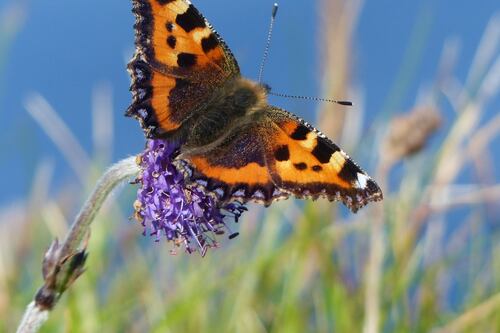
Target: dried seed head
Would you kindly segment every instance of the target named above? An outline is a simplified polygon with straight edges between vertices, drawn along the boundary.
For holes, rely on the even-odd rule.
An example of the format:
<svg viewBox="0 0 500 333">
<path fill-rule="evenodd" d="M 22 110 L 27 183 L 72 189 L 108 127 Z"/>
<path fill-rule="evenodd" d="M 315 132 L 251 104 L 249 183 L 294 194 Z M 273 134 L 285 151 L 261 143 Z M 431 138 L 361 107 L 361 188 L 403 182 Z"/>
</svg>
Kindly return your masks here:
<svg viewBox="0 0 500 333">
<path fill-rule="evenodd" d="M 384 143 L 382 146 L 383 151 L 381 155 L 384 159 L 386 163 L 390 164 L 395 163 L 404 158 L 408 157 L 417 153 L 423 149 L 428 140 L 437 130 L 441 126 L 442 120 L 440 113 L 435 107 L 429 106 L 418 106 L 408 113 L 396 116 L 389 125 L 388 132 Z"/>
</svg>

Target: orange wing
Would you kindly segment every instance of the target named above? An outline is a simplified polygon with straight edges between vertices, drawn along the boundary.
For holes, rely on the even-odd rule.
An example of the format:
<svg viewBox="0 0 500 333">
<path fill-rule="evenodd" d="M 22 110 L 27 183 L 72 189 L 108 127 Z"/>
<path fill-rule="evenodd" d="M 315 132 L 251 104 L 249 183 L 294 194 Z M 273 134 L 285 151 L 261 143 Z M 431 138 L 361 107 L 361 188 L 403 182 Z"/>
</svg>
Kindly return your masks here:
<svg viewBox="0 0 500 333">
<path fill-rule="evenodd" d="M 288 193 L 280 190 L 274 183 L 266 163 L 265 154 L 265 148 L 262 144 L 260 133 L 263 133 L 265 123 L 258 122 L 245 125 L 232 131 L 222 143 L 207 150 L 203 150 L 193 153 L 186 150 L 178 157 L 189 164 L 180 163 L 191 180 L 205 187 L 218 195 L 222 202 L 236 200 L 246 201 L 250 200 L 268 205 L 275 200 L 289 197 Z"/>
<path fill-rule="evenodd" d="M 376 183 L 336 145 L 320 132 L 299 118 L 283 110 L 271 107 L 269 114 L 274 126 L 272 132 L 265 143 L 267 150 L 267 161 L 273 181 L 279 188 L 301 198 L 312 198 L 325 197 L 331 201 L 335 200 L 341 201 L 354 212 L 371 201 L 380 201 L 383 197 L 382 192 Z"/>
<path fill-rule="evenodd" d="M 132 80 L 131 89 L 134 101 L 127 112 L 127 116 L 133 116 L 140 121 L 148 136 L 152 137 L 169 135 L 176 131 L 193 112 L 208 101 L 213 92 L 229 79 L 239 75 L 239 69 L 236 61 L 227 46 L 196 8 L 186 0 L 133 0 L 133 10 L 136 16 L 136 52 L 128 67 Z"/>
<path fill-rule="evenodd" d="M 189 176 L 195 181 L 220 195 L 223 200 L 235 199 L 256 201 L 268 205 L 275 200 L 293 195 L 299 198 L 314 198 L 325 197 L 330 200 L 342 201 L 353 213 L 371 201 L 382 200 L 382 193 L 377 184 L 331 141 L 311 126 L 286 111 L 270 107 L 259 120 L 236 129 L 219 145 L 207 151 L 191 154 L 187 152 L 181 157 L 189 160 Z"/>
</svg>

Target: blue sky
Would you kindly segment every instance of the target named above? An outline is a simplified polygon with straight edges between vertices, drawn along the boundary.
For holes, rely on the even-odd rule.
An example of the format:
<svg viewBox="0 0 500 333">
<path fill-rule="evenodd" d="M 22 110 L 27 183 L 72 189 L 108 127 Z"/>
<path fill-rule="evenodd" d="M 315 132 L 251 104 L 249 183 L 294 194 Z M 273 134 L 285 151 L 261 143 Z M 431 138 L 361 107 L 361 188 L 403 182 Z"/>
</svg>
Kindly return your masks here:
<svg viewBox="0 0 500 333">
<path fill-rule="evenodd" d="M 1 174 L 9 190 L 0 194 L 0 203 L 5 204 L 24 197 L 30 187 L 35 168 L 44 158 L 55 161 L 56 178 L 53 188 L 75 177 L 54 146 L 23 108 L 23 101 L 30 92 L 39 92 L 51 103 L 87 149 L 91 150 L 91 95 L 93 87 L 102 82 L 109 83 L 113 91 L 115 139 L 113 160 L 140 152 L 144 142 L 141 130 L 135 121 L 121 116 L 130 102 L 129 80 L 124 64 L 133 51 L 133 18 L 130 1 L 104 0 L 41 0 L 25 2 L 27 6 L 26 21 L 10 45 L 0 77 L 0 114 L 4 120 L 0 125 Z M 368 119 L 372 119 L 386 104 L 387 96 L 397 87 L 393 86 L 410 49 L 418 53 L 401 101 L 390 107 L 396 111 L 404 110 L 412 106 L 420 88 L 432 82 L 445 40 L 457 36 L 461 44 L 460 56 L 456 69 L 458 77 L 464 79 L 487 23 L 500 6 L 495 0 L 469 1 L 398 1 L 378 0 L 364 3 L 354 41 L 355 57 L 353 82 L 362 86 Z M 281 1 L 270 58 L 266 68 L 265 79 L 275 90 L 294 94 L 318 96 L 321 67 L 319 53 L 318 23 L 319 1 Z M 244 75 L 255 78 L 263 51 L 272 1 L 199 0 L 193 2 L 215 27 L 236 55 Z M 316 104 L 273 98 L 273 103 L 289 109 L 314 123 Z M 18 0 L 0 0 L 0 11 L 5 8 Z M 421 36 L 422 45 L 416 45 L 414 36 Z M 497 97 L 495 106 L 497 111 L 500 103 Z"/>
</svg>

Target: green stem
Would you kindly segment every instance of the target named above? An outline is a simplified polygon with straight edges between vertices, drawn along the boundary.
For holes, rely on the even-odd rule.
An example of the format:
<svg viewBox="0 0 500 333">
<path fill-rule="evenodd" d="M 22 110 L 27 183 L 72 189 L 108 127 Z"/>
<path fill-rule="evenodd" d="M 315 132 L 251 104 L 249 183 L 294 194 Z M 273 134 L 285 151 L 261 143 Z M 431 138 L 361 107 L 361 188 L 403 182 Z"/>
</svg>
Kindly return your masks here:
<svg viewBox="0 0 500 333">
<path fill-rule="evenodd" d="M 63 243 L 59 246 L 56 240 L 46 253 L 43 264 L 44 284 L 39 290 L 32 301 L 27 307 L 17 330 L 18 333 L 36 333 L 42 325 L 48 318 L 50 312 L 57 303 L 63 293 L 78 277 L 82 273 L 86 255 L 85 250 L 86 245 L 84 240 L 97 213 L 112 190 L 123 181 L 137 174 L 139 170 L 134 157 L 124 159 L 112 166 L 102 175 L 93 191 L 76 217 Z"/>
</svg>

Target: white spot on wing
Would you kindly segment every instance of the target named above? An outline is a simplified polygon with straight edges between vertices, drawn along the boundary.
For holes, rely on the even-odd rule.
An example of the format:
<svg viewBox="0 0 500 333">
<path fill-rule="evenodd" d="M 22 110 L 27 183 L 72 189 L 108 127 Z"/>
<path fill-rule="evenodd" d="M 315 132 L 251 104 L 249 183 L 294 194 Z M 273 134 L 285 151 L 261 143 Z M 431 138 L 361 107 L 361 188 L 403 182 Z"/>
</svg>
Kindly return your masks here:
<svg viewBox="0 0 500 333">
<path fill-rule="evenodd" d="M 241 197 L 245 196 L 245 190 L 243 189 L 238 189 L 237 191 L 233 193 L 234 196 Z"/>
<path fill-rule="evenodd" d="M 221 188 L 216 188 L 214 191 L 221 199 L 224 195 L 225 191 Z"/>
<path fill-rule="evenodd" d="M 140 88 L 138 90 L 138 97 L 140 100 L 144 99 L 145 95 L 146 95 L 146 91 L 144 89 Z"/>
<path fill-rule="evenodd" d="M 206 181 L 202 179 L 197 179 L 196 182 L 197 183 L 202 186 L 206 187 L 208 185 L 207 181 Z"/>
<path fill-rule="evenodd" d="M 186 173 L 187 173 L 188 177 L 190 177 L 191 178 L 193 174 L 193 171 L 190 166 L 186 165 L 184 165 Z"/>
<path fill-rule="evenodd" d="M 279 189 L 275 188 L 273 192 L 273 196 L 272 194 L 273 197 L 280 196 L 282 193 Z"/>
<path fill-rule="evenodd" d="M 253 193 L 253 197 L 259 199 L 264 199 L 265 197 L 263 192 L 259 190 L 257 190 Z"/>
<path fill-rule="evenodd" d="M 139 80 L 143 80 L 144 79 L 144 75 L 142 70 L 138 68 L 136 68 L 135 71 L 136 78 Z"/>
<path fill-rule="evenodd" d="M 357 175 L 357 188 L 361 189 L 365 189 L 367 185 L 367 183 L 370 178 L 366 175 L 358 172 Z"/>
<path fill-rule="evenodd" d="M 141 108 L 137 110 L 137 112 L 141 118 L 145 119 L 148 115 L 148 111 L 146 109 L 142 108 Z"/>
</svg>

